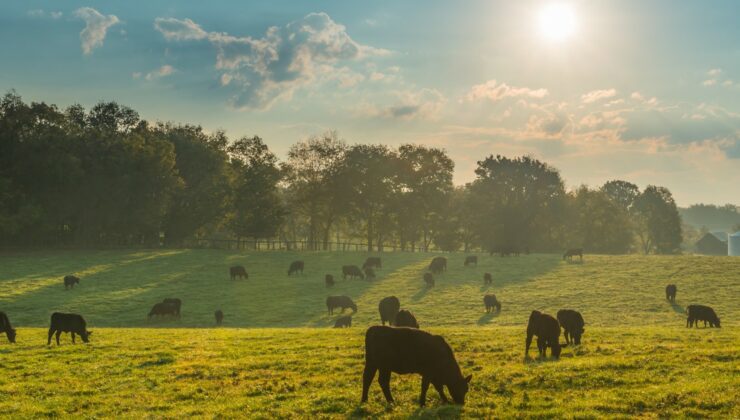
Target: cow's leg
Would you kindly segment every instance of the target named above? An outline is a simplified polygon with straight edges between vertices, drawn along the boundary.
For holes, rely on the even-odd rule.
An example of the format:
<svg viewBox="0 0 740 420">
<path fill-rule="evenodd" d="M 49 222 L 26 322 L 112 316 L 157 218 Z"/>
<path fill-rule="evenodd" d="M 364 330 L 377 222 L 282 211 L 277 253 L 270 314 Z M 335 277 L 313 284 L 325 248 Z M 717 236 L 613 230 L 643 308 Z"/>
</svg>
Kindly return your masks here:
<svg viewBox="0 0 740 420">
<path fill-rule="evenodd" d="M 62 332 L 61 330 L 57 330 L 55 336 L 57 345 L 60 345 L 60 337 Z"/>
<path fill-rule="evenodd" d="M 421 391 L 420 397 L 419 399 L 419 403 L 420 407 L 425 405 L 427 391 L 430 384 L 429 380 L 426 376 L 422 376 Z"/>
<path fill-rule="evenodd" d="M 532 338 L 532 334 L 530 334 L 528 333 L 526 338 L 525 351 L 525 355 L 527 355 L 531 344 Z"/>
<path fill-rule="evenodd" d="M 394 401 L 391 394 L 390 385 L 391 371 L 388 369 L 380 369 L 379 374 L 378 380 L 379 384 L 388 403 L 393 403 Z"/>
<path fill-rule="evenodd" d="M 47 345 L 49 345 L 51 344 L 51 340 L 52 336 L 54 333 L 54 329 L 52 328 L 50 328 L 48 332 L 48 338 Z"/>
<path fill-rule="evenodd" d="M 448 400 L 444 392 L 444 386 L 440 383 L 435 381 L 433 384 L 439 395 L 442 402 L 442 403 L 447 404 Z"/>
<path fill-rule="evenodd" d="M 540 356 L 545 357 L 546 353 L 546 349 L 547 343 L 545 339 L 538 337 L 537 340 L 537 345 L 539 352 Z"/>
<path fill-rule="evenodd" d="M 71 332 L 71 336 L 73 344 L 75 344 L 75 333 L 73 332 Z"/>
<path fill-rule="evenodd" d="M 372 366 L 366 362 L 363 374 L 363 386 L 362 397 L 361 402 L 367 402 L 369 389 L 370 386 L 377 370 L 374 366 Z"/>
</svg>

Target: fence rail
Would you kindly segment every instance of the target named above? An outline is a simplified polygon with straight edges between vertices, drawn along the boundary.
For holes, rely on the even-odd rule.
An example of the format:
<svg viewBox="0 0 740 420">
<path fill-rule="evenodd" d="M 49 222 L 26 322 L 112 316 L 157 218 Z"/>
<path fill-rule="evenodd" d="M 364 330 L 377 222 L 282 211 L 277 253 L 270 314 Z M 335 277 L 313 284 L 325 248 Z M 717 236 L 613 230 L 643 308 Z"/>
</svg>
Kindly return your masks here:
<svg viewBox="0 0 740 420">
<path fill-rule="evenodd" d="M 346 241 L 342 242 L 314 242 L 302 240 L 292 241 L 279 240 L 229 239 L 201 238 L 186 241 L 183 246 L 189 248 L 205 248 L 228 249 L 250 250 L 261 251 L 363 251 L 368 250 L 368 243 Z M 374 252 L 395 252 L 399 251 L 410 252 L 444 252 L 434 246 L 426 247 L 409 244 L 403 247 L 397 243 L 385 243 L 381 245 L 374 244 L 373 249 Z"/>
</svg>

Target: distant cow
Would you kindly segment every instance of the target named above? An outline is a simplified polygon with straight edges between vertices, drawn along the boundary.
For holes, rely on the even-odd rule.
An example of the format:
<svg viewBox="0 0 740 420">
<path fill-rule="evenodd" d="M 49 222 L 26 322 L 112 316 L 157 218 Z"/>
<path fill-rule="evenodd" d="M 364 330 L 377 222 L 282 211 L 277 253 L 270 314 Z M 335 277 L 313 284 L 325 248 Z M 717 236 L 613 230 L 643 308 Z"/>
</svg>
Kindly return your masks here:
<svg viewBox="0 0 740 420">
<path fill-rule="evenodd" d="M 561 351 L 561 346 L 559 342 L 560 330 L 560 326 L 557 319 L 549 315 L 536 311 L 532 311 L 529 320 L 527 328 L 527 333 L 525 351 L 525 355 L 528 353 L 533 336 L 537 336 L 537 345 L 540 356 L 545 357 L 547 347 L 551 348 L 552 357 L 559 358 Z"/>
<path fill-rule="evenodd" d="M 152 308 L 148 314 L 148 319 L 151 319 L 154 315 L 159 317 L 169 315 L 173 316 L 177 316 L 177 309 L 175 305 L 171 303 L 160 302 L 155 304 Z"/>
<path fill-rule="evenodd" d="M 364 279 L 364 275 L 363 273 L 358 266 L 354 265 L 347 265 L 342 267 L 343 279 L 347 280 L 346 279 L 348 276 L 352 278 L 361 277 L 359 278 Z"/>
<path fill-rule="evenodd" d="M 175 316 L 180 317 L 181 308 L 182 302 L 179 298 L 166 298 L 161 302 L 174 306 L 175 310 Z"/>
<path fill-rule="evenodd" d="M 575 256 L 579 256 L 581 262 L 583 259 L 583 249 L 581 248 L 574 248 L 572 249 L 568 249 L 563 255 L 563 260 L 567 260 L 572 261 L 573 257 Z"/>
<path fill-rule="evenodd" d="M 86 330 L 86 323 L 84 319 L 81 315 L 55 312 L 51 316 L 50 328 L 48 334 L 47 346 L 51 344 L 52 335 L 56 334 L 56 341 L 57 345 L 60 345 L 60 336 L 62 332 L 71 332 L 72 342 L 75 343 L 75 334 L 78 334 L 85 343 L 89 342 L 89 337 L 93 332 Z"/>
<path fill-rule="evenodd" d="M 65 289 L 72 288 L 73 288 L 75 284 L 79 284 L 80 280 L 78 277 L 72 275 L 68 275 L 63 278 L 63 280 Z"/>
<path fill-rule="evenodd" d="M 231 280 L 235 280 L 238 276 L 241 279 L 248 279 L 248 274 L 243 266 L 234 266 L 230 268 L 230 276 Z"/>
<path fill-rule="evenodd" d="M 484 273 L 483 279 L 484 281 L 484 285 L 492 285 L 492 275 L 489 273 Z"/>
<path fill-rule="evenodd" d="M 427 287 L 432 287 L 435 285 L 435 281 L 433 276 L 432 273 L 425 273 L 423 277 L 423 279 Z"/>
<path fill-rule="evenodd" d="M 357 307 L 355 303 L 347 296 L 329 296 L 326 300 L 326 304 L 329 314 L 332 315 L 335 308 L 340 308 L 343 313 L 345 309 L 350 308 L 355 312 L 357 312 Z"/>
<path fill-rule="evenodd" d="M 435 257 L 431 262 L 429 266 L 429 271 L 430 271 L 435 274 L 439 274 L 447 270 L 447 259 L 444 257 Z"/>
<path fill-rule="evenodd" d="M 214 314 L 215 316 L 216 324 L 220 326 L 222 324 L 224 317 L 222 310 L 218 309 L 220 310 L 216 310 Z"/>
<path fill-rule="evenodd" d="M 400 303 L 399 299 L 395 296 L 390 296 L 384 298 L 380 300 L 379 305 L 379 311 L 382 325 L 384 325 L 387 321 L 389 325 L 393 325 L 395 320 L 396 316 L 400 309 Z"/>
<path fill-rule="evenodd" d="M 376 279 L 376 275 L 374 269 L 369 267 L 368 267 L 364 269 L 365 278 L 371 281 Z"/>
<path fill-rule="evenodd" d="M 365 366 L 362 380 L 363 384 L 362 403 L 367 402 L 369 389 L 375 375 L 379 370 L 378 382 L 388 403 L 393 403 L 390 387 L 391 372 L 402 374 L 420 374 L 422 378 L 421 391 L 419 403 L 422 407 L 425 403 L 428 387 L 432 383 L 444 404 L 448 401 L 444 391 L 446 385 L 455 404 L 463 404 L 467 393 L 472 375 L 463 377 L 452 350 L 443 337 L 412 328 L 395 328 L 384 326 L 372 326 L 367 330 L 365 338 Z"/>
<path fill-rule="evenodd" d="M 483 297 L 483 301 L 486 313 L 491 313 L 495 307 L 496 312 L 501 312 L 501 303 L 497 299 L 495 294 L 487 294 Z"/>
<path fill-rule="evenodd" d="M 325 277 L 325 285 L 328 289 L 328 287 L 332 287 L 335 285 L 335 281 L 333 275 L 329 274 L 326 274 Z"/>
<path fill-rule="evenodd" d="M 477 266 L 478 262 L 478 257 L 474 255 L 472 256 L 467 256 L 464 263 L 464 266 L 474 265 Z"/>
<path fill-rule="evenodd" d="M 8 317 L 5 312 L 0 312 L 0 333 L 5 333 L 9 342 L 11 343 L 15 343 L 16 335 L 16 330 L 12 327 Z"/>
<path fill-rule="evenodd" d="M 582 316 L 578 311 L 568 309 L 558 310 L 556 317 L 563 329 L 566 343 L 570 344 L 581 345 L 581 337 L 585 330 L 584 327 L 585 323 Z"/>
<path fill-rule="evenodd" d="M 669 284 L 668 286 L 667 284 L 665 291 L 667 300 L 672 303 L 675 303 L 675 299 L 677 291 L 677 288 L 675 284 Z"/>
<path fill-rule="evenodd" d="M 394 325 L 397 327 L 406 327 L 419 329 L 419 325 L 414 315 L 409 310 L 403 309 L 398 312 L 395 318 Z"/>
<path fill-rule="evenodd" d="M 382 269 L 381 257 L 368 257 L 364 263 L 362 267 L 363 269 L 368 268 Z"/>
<path fill-rule="evenodd" d="M 340 317 L 335 321 L 334 328 L 338 328 L 351 327 L 352 325 L 352 316 L 350 315 L 346 315 Z"/>
<path fill-rule="evenodd" d="M 304 261 L 298 260 L 300 261 L 296 261 L 292 262 L 289 268 L 288 273 L 289 276 L 295 273 L 301 272 L 299 273 L 303 275 L 304 265 Z"/>
<path fill-rule="evenodd" d="M 720 320 L 713 309 L 710 307 L 702 305 L 689 305 L 687 308 L 687 327 L 692 327 L 695 323 L 698 328 L 699 321 L 704 321 L 704 326 L 705 328 L 709 322 L 710 327 L 715 327 L 720 328 Z"/>
</svg>

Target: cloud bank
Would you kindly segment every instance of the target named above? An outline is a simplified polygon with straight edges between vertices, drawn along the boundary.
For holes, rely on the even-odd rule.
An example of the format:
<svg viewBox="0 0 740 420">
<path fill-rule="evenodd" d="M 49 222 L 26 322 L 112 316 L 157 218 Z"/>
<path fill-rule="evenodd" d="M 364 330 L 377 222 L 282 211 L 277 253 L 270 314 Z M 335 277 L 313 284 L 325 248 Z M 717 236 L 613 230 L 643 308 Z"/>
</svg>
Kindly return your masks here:
<svg viewBox="0 0 740 420">
<path fill-rule="evenodd" d="M 109 28 L 119 23 L 119 19 L 114 15 L 104 15 L 92 8 L 88 7 L 83 7 L 78 9 L 74 12 L 74 16 L 84 20 L 86 24 L 85 28 L 80 32 L 81 46 L 84 54 L 88 55 L 92 54 L 93 50 L 102 46 Z"/>
</svg>

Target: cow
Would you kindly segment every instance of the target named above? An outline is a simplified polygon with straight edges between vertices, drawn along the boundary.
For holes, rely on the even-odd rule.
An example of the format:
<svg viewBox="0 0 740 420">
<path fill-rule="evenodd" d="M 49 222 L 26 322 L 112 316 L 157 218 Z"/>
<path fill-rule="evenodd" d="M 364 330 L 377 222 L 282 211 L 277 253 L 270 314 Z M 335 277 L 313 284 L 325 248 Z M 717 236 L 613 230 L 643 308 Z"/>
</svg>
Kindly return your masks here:
<svg viewBox="0 0 740 420">
<path fill-rule="evenodd" d="M 559 358 L 561 351 L 561 345 L 559 342 L 560 330 L 560 326 L 557 319 L 549 315 L 536 311 L 532 311 L 528 323 L 525 350 L 525 355 L 528 355 L 529 350 L 533 336 L 537 336 L 537 346 L 541 357 L 545 357 L 547 347 L 551 347 L 551 353 L 554 358 Z"/>
<path fill-rule="evenodd" d="M 432 273 L 425 273 L 423 277 L 423 279 L 427 287 L 432 287 L 435 285 L 435 281 L 433 276 Z"/>
<path fill-rule="evenodd" d="M 431 262 L 429 266 L 429 271 L 430 271 L 435 274 L 439 274 L 447 270 L 447 259 L 444 257 L 435 257 Z"/>
<path fill-rule="evenodd" d="M 332 315 L 335 308 L 340 308 L 343 313 L 345 309 L 350 308 L 355 312 L 357 312 L 357 307 L 355 303 L 347 296 L 328 296 L 326 300 L 326 304 L 328 311 L 329 315 Z"/>
<path fill-rule="evenodd" d="M 292 275 L 292 274 L 300 272 L 301 276 L 303 274 L 304 266 L 304 261 L 300 260 L 291 263 L 288 272 L 288 276 Z"/>
<path fill-rule="evenodd" d="M 376 279 L 376 275 L 374 269 L 369 267 L 368 267 L 363 270 L 366 279 L 371 281 Z"/>
<path fill-rule="evenodd" d="M 348 275 L 349 276 L 353 278 L 359 277 L 364 280 L 364 275 L 360 268 L 355 265 L 346 265 L 342 267 L 343 279 L 347 280 L 346 279 Z"/>
<path fill-rule="evenodd" d="M 409 310 L 404 309 L 399 311 L 396 315 L 394 322 L 394 326 L 399 327 L 419 328 L 419 325 L 415 317 Z"/>
<path fill-rule="evenodd" d="M 69 288 L 73 288 L 75 284 L 79 284 L 80 280 L 79 278 L 73 275 L 68 275 L 63 278 L 63 279 L 65 290 Z"/>
<path fill-rule="evenodd" d="M 581 337 L 585 330 L 584 327 L 585 323 L 582 316 L 578 311 L 567 309 L 562 309 L 557 312 L 556 317 L 563 329 L 565 339 L 567 344 L 581 345 Z"/>
<path fill-rule="evenodd" d="M 381 257 L 368 257 L 362 266 L 363 269 L 369 268 L 382 269 Z"/>
<path fill-rule="evenodd" d="M 478 262 L 478 257 L 474 255 L 470 256 L 465 257 L 464 266 L 474 265 L 477 266 Z"/>
<path fill-rule="evenodd" d="M 489 286 L 487 285 L 492 285 L 492 275 L 489 273 L 484 273 L 483 280 L 484 281 L 484 285 Z"/>
<path fill-rule="evenodd" d="M 386 321 L 390 325 L 394 325 L 395 320 L 396 316 L 400 309 L 400 303 L 399 299 L 395 296 L 390 296 L 384 298 L 380 300 L 379 305 L 379 312 L 381 320 L 381 325 L 385 325 Z"/>
<path fill-rule="evenodd" d="M 6 313 L 0 311 L 0 333 L 5 333 L 7 338 L 10 343 L 16 343 L 16 330 L 12 326 Z"/>
<path fill-rule="evenodd" d="M 583 262 L 583 249 L 581 248 L 572 248 L 574 249 L 569 249 L 563 254 L 563 258 L 564 262 L 566 259 L 571 262 L 574 256 L 579 256 L 581 262 L 582 260 Z"/>
<path fill-rule="evenodd" d="M 495 307 L 496 312 L 501 312 L 501 303 L 497 299 L 495 294 L 487 294 L 483 297 L 483 301 L 485 308 L 486 313 L 491 313 Z"/>
<path fill-rule="evenodd" d="M 222 324 L 224 316 L 223 312 L 219 309 L 220 310 L 216 310 L 214 314 L 215 316 L 216 324 L 220 326 Z"/>
<path fill-rule="evenodd" d="M 161 302 L 155 304 L 152 308 L 148 314 L 148 319 L 151 319 L 154 315 L 159 317 L 168 315 L 177 316 L 177 307 L 171 303 L 167 303 Z"/>
<path fill-rule="evenodd" d="M 163 299 L 162 303 L 169 304 L 175 307 L 175 316 L 180 317 L 181 306 L 182 304 L 181 300 L 178 298 L 167 298 Z"/>
<path fill-rule="evenodd" d="M 703 321 L 706 328 L 708 322 L 710 326 L 720 328 L 720 320 L 713 309 L 710 307 L 702 305 L 689 305 L 686 311 L 688 316 L 687 319 L 687 327 L 693 327 L 695 323 L 698 328 L 699 321 Z"/>
<path fill-rule="evenodd" d="M 352 316 L 350 315 L 346 315 L 340 317 L 335 321 L 334 328 L 338 328 L 351 327 L 352 323 Z"/>
<path fill-rule="evenodd" d="M 326 274 L 325 277 L 325 285 L 327 288 L 332 287 L 335 285 L 335 281 L 333 275 L 329 274 Z"/>
<path fill-rule="evenodd" d="M 234 266 L 230 268 L 230 276 L 231 280 L 235 280 L 238 276 L 241 279 L 248 279 L 248 274 L 243 266 Z"/>
<path fill-rule="evenodd" d="M 666 298 L 670 303 L 675 303 L 676 294 L 677 292 L 677 288 L 675 284 L 670 284 L 665 287 Z"/>
<path fill-rule="evenodd" d="M 452 350 L 443 337 L 412 328 L 396 328 L 385 326 L 371 326 L 365 333 L 365 364 L 362 380 L 363 387 L 361 403 L 367 402 L 369 388 L 377 372 L 379 371 L 378 382 L 388 403 L 393 403 L 390 387 L 391 372 L 399 374 L 420 374 L 422 378 L 421 391 L 419 402 L 421 406 L 425 405 L 428 387 L 431 383 L 439 394 L 443 404 L 448 402 L 444 390 L 446 386 L 454 402 L 463 405 L 472 375 L 463 377 Z"/>
<path fill-rule="evenodd" d="M 60 336 L 62 332 L 71 332 L 72 342 L 75 343 L 75 334 L 79 334 L 84 343 L 89 343 L 89 338 L 92 332 L 87 330 L 85 321 L 82 315 L 56 312 L 51 315 L 50 328 L 48 332 L 48 336 L 47 345 L 51 345 L 52 334 L 56 336 L 56 341 L 57 345 L 60 345 Z"/>
</svg>

